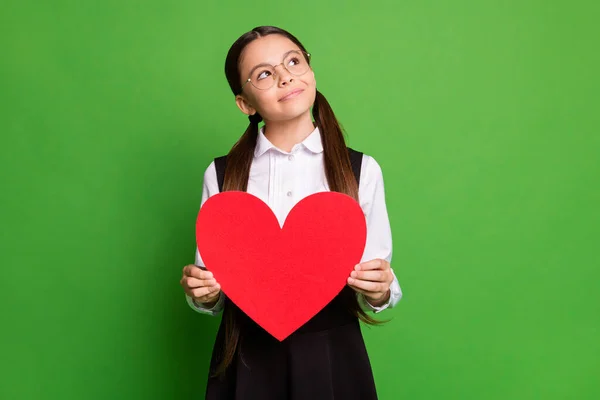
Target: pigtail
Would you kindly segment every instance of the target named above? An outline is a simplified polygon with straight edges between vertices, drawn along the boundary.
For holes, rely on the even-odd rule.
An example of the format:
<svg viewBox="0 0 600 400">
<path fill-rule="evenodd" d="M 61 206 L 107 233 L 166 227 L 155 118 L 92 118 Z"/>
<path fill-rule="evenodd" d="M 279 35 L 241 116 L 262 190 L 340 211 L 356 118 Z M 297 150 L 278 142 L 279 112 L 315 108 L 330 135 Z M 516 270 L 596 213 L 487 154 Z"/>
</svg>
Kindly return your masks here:
<svg viewBox="0 0 600 400">
<path fill-rule="evenodd" d="M 324 150 L 324 164 L 328 183 L 330 190 L 347 194 L 358 201 L 358 186 L 352 170 L 350 158 L 347 149 L 342 129 L 333 111 L 325 97 L 317 89 L 315 100 L 313 107 L 313 117 L 319 129 Z"/>
<path fill-rule="evenodd" d="M 257 113 L 249 116 L 250 123 L 244 133 L 231 149 L 227 156 L 227 164 L 224 179 L 223 191 L 231 190 L 246 191 L 247 189 L 248 180 L 259 130 L 259 124 L 263 118 Z"/>
</svg>

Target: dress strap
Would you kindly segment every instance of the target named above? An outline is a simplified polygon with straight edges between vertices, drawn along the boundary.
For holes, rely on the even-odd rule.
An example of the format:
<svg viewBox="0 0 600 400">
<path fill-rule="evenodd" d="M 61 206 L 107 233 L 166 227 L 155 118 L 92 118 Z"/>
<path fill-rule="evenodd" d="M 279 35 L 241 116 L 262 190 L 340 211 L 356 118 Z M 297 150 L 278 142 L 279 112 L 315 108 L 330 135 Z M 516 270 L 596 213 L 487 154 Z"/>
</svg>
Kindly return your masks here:
<svg viewBox="0 0 600 400">
<path fill-rule="evenodd" d="M 360 185 L 360 176 L 362 163 L 363 153 L 352 149 L 348 147 L 349 157 L 350 155 L 351 166 L 356 180 L 358 185 Z"/>
<path fill-rule="evenodd" d="M 222 192 L 223 189 L 224 179 L 226 167 L 227 156 L 222 156 L 214 159 L 215 165 L 218 184 L 219 192 Z"/>
</svg>

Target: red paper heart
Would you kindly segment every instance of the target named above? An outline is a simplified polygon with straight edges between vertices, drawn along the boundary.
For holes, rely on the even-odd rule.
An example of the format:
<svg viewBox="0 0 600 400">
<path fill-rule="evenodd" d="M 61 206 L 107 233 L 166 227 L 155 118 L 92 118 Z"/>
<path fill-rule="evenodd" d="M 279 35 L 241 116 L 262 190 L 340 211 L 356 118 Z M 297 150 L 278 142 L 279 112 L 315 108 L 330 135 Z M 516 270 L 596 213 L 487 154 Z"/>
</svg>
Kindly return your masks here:
<svg viewBox="0 0 600 400">
<path fill-rule="evenodd" d="M 211 271 L 225 294 L 244 312 L 278 340 L 283 340 L 300 327 L 327 305 L 344 287 L 353 268 L 361 259 L 366 242 L 366 221 L 360 205 L 351 197 L 337 192 L 322 192 L 310 195 L 298 202 L 288 215 L 282 228 L 268 205 L 258 198 L 245 192 L 227 191 L 210 197 L 203 205 L 198 214 L 196 225 L 196 239 L 198 248 L 206 268 Z"/>
</svg>

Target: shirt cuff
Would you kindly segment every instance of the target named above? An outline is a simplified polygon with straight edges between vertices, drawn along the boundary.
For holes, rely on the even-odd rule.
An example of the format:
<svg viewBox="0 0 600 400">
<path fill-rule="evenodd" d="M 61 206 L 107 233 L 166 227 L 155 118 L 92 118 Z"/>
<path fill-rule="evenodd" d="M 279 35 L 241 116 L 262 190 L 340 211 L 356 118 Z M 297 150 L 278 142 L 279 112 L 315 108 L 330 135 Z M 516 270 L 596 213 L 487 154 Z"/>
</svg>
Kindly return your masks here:
<svg viewBox="0 0 600 400">
<path fill-rule="evenodd" d="M 223 310 L 224 300 L 225 295 L 221 292 L 217 301 L 212 307 L 206 307 L 200 303 L 197 303 L 193 298 L 186 294 L 186 299 L 190 307 L 196 311 L 200 313 L 211 315 L 215 316 Z"/>
<path fill-rule="evenodd" d="M 388 301 L 380 306 L 374 306 L 368 302 L 364 295 L 362 293 L 358 293 L 359 304 L 360 304 L 363 310 L 368 311 L 373 311 L 374 313 L 378 313 L 384 310 L 390 306 L 391 300 L 392 297 L 390 292 L 390 298 L 389 296 Z"/>
</svg>

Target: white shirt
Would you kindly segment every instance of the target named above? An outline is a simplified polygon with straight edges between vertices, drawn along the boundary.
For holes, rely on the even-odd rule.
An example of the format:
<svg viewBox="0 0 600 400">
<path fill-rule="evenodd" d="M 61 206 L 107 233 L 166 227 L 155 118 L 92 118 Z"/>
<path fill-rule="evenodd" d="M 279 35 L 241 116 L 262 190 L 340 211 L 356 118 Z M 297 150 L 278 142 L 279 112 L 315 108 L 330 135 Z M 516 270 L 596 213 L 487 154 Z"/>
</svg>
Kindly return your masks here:
<svg viewBox="0 0 600 400">
<path fill-rule="evenodd" d="M 264 126 L 260 128 L 250 171 L 247 192 L 259 198 L 269 206 L 282 226 L 287 215 L 296 204 L 305 197 L 318 192 L 329 191 L 323 161 L 323 148 L 318 127 L 302 143 L 296 144 L 290 152 L 283 151 L 273 145 L 265 136 Z M 385 199 L 382 171 L 376 160 L 364 153 L 361 168 L 359 191 L 359 201 L 366 218 L 367 232 L 366 245 L 360 262 L 372 260 L 378 258 L 391 262 L 392 250 L 392 240 Z M 390 287 L 390 297 L 387 303 L 379 307 L 375 307 L 368 303 L 362 295 L 358 295 L 362 309 L 377 313 L 387 308 L 395 306 L 402 297 L 402 292 L 398 281 L 394 273 L 394 279 Z M 201 206 L 211 196 L 219 193 L 215 164 L 214 160 L 205 171 L 204 176 Z M 213 315 L 222 311 L 224 296 L 222 292 L 219 301 L 211 308 L 206 308 L 195 302 L 186 294 L 188 304 L 196 311 Z M 195 264 L 199 266 L 205 266 L 196 247 Z"/>
</svg>

